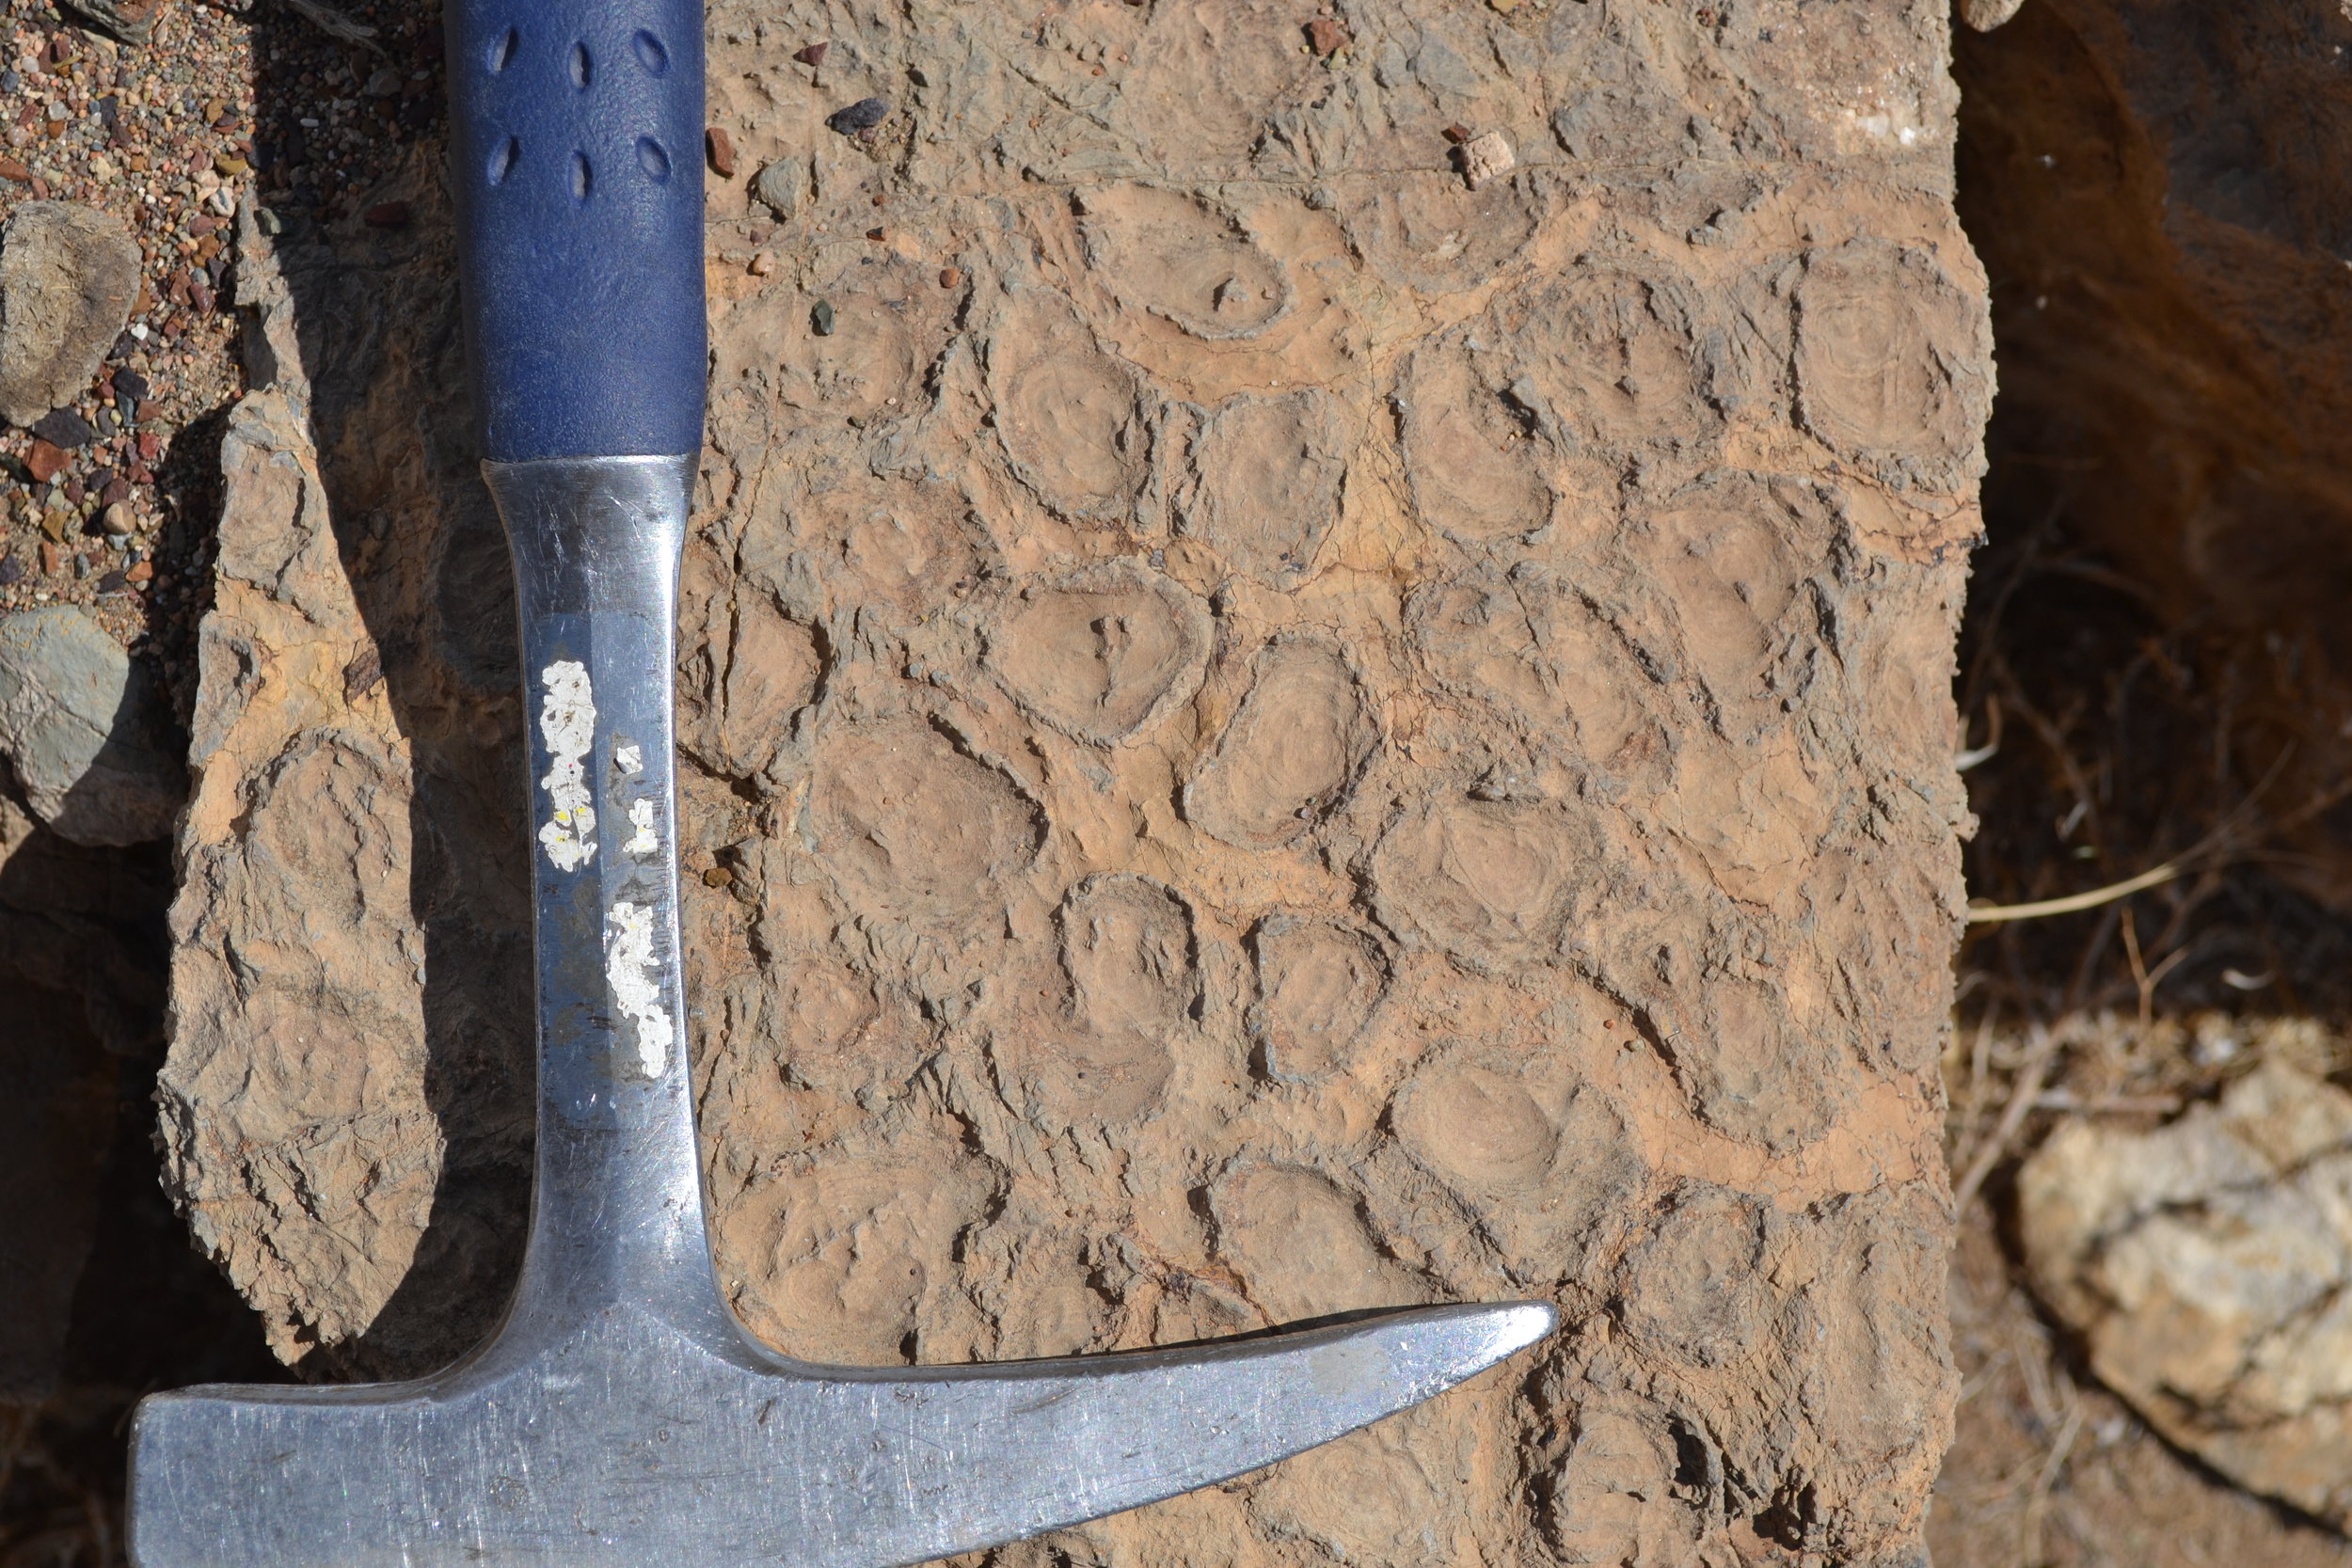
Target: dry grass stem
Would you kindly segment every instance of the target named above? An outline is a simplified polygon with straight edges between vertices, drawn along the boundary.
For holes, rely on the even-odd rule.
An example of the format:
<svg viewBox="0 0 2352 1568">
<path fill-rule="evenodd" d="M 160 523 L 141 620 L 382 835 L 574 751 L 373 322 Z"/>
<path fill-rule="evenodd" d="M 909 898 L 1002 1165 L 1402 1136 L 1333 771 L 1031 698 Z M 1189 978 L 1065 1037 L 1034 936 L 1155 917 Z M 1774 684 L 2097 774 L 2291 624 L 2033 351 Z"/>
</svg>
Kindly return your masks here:
<svg viewBox="0 0 2352 1568">
<path fill-rule="evenodd" d="M 1972 905 L 1967 911 L 1968 924 L 1979 925 L 2041 918 L 2091 910 L 2173 880 L 2183 873 L 2178 863 L 2167 863 L 2125 880 L 2063 897 L 2012 905 Z"/>
<path fill-rule="evenodd" d="M 2057 1048 L 2057 1037 L 2039 1022 L 2031 1026 L 2031 1042 L 2025 1061 L 2013 1084 L 1998 1123 L 1967 1164 L 1965 1173 L 1954 1190 L 1955 1209 L 1966 1209 L 1999 1163 L 2040 1096 Z"/>
</svg>

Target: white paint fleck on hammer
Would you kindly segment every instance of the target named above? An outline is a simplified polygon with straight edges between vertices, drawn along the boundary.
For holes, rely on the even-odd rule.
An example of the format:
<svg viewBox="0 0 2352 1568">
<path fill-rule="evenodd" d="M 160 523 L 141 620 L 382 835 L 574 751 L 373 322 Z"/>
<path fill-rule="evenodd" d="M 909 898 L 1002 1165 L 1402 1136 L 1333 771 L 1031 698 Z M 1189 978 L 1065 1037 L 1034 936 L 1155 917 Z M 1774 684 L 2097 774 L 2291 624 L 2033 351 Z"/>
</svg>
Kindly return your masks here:
<svg viewBox="0 0 2352 1568">
<path fill-rule="evenodd" d="M 616 901 L 609 911 L 606 950 L 608 986 L 616 1010 L 632 1024 L 639 1068 L 646 1078 L 658 1078 L 663 1069 L 674 1035 L 673 1024 L 662 1006 L 660 986 L 660 964 L 654 949 L 654 910 L 626 901 Z"/>
<path fill-rule="evenodd" d="M 586 760 L 593 744 L 596 713 L 590 679 L 585 666 L 576 660 L 552 661 L 541 673 L 544 694 L 539 721 L 543 737 L 551 756 L 551 769 L 540 783 L 548 794 L 550 813 L 538 836 L 551 863 L 564 871 L 575 871 L 593 856 L 596 819 L 586 776 Z"/>
<path fill-rule="evenodd" d="M 656 831 L 656 802 L 642 799 L 629 803 L 628 817 L 633 832 L 622 847 L 632 856 L 648 856 L 657 852 L 660 847 Z"/>
</svg>

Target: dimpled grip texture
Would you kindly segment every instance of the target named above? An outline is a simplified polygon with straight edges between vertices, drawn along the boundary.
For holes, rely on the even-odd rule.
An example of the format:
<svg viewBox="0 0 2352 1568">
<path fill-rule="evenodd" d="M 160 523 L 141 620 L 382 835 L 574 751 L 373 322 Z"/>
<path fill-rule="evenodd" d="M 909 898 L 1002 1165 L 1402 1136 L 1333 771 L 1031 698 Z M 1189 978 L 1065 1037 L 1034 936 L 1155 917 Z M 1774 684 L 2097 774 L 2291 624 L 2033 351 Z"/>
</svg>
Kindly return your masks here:
<svg viewBox="0 0 2352 1568">
<path fill-rule="evenodd" d="M 564 457 L 685 455 L 700 451 L 707 358 L 702 256 L 704 63 L 700 0 L 451 0 L 446 15 L 460 257 L 476 404 L 490 458 L 509 462 Z"/>
</svg>

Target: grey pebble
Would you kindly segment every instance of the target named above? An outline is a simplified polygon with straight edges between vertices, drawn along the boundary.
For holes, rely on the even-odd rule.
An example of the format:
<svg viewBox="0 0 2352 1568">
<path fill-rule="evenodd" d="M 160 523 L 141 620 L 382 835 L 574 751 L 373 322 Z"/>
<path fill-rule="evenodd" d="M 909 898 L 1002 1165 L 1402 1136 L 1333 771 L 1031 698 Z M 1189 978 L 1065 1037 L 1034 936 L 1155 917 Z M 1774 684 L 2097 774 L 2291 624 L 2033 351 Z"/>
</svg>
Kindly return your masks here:
<svg viewBox="0 0 2352 1568">
<path fill-rule="evenodd" d="M 53 408 L 29 427 L 34 435 L 60 448 L 73 450 L 90 444 L 98 434 L 87 420 L 70 407 Z"/>
<path fill-rule="evenodd" d="M 848 135 L 870 129 L 882 123 L 891 114 L 891 105 L 880 97 L 870 97 L 834 112 L 826 120 L 828 127 L 839 134 Z"/>
<path fill-rule="evenodd" d="M 0 755 L 6 755 L 34 813 L 63 837 L 87 845 L 124 845 L 167 837 L 187 786 L 163 693 L 145 665 L 134 662 L 85 610 L 65 605 L 0 617 Z"/>
<path fill-rule="evenodd" d="M 751 187 L 753 196 L 770 210 L 778 220 L 787 220 L 794 215 L 804 182 L 801 165 L 794 159 L 780 159 L 766 165 L 755 179 Z"/>
</svg>

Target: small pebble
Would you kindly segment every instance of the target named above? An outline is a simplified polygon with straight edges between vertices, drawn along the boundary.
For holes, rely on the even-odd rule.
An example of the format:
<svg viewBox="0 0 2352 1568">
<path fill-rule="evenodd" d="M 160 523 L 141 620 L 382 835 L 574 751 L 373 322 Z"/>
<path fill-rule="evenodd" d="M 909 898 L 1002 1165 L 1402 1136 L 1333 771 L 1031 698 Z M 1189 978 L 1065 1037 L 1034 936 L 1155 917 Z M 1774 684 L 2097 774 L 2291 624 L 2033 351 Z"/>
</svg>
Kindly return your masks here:
<svg viewBox="0 0 2352 1568">
<path fill-rule="evenodd" d="M 61 449 L 77 449 L 87 445 L 95 439 L 97 433 L 89 422 L 72 409 L 60 407 L 54 409 L 35 422 L 31 428 L 37 436 Z"/>
<path fill-rule="evenodd" d="M 814 68 L 820 66 L 829 49 L 829 41 L 818 41 L 805 46 L 795 53 L 791 58 Z"/>
<path fill-rule="evenodd" d="M 37 438 L 32 444 L 25 459 L 25 467 L 37 483 L 46 483 L 68 466 L 71 457 L 60 446 L 47 439 Z"/>
<path fill-rule="evenodd" d="M 787 220 L 793 216 L 803 183 L 801 166 L 795 160 L 783 159 L 768 164 L 753 181 L 752 193 L 777 219 Z"/>
<path fill-rule="evenodd" d="M 1306 32 L 1310 47 L 1317 56 L 1327 58 L 1350 41 L 1350 35 L 1344 26 L 1333 19 L 1318 17 L 1306 24 Z"/>
<path fill-rule="evenodd" d="M 133 583 L 142 583 L 151 579 L 154 574 L 154 569 L 151 562 L 143 560 L 129 567 L 125 574 L 126 579 Z"/>
<path fill-rule="evenodd" d="M 754 256 L 749 264 L 748 271 L 752 276 L 763 277 L 771 276 L 774 273 L 776 264 L 772 254 L 763 251 Z"/>
<path fill-rule="evenodd" d="M 711 171 L 723 179 L 732 179 L 736 170 L 736 152 L 730 135 L 723 127 L 714 126 L 707 128 L 706 135 L 707 159 Z"/>
<path fill-rule="evenodd" d="M 108 535 L 119 538 L 128 537 L 135 531 L 135 524 L 131 510 L 125 502 L 118 501 L 104 507 L 101 515 L 102 526 Z"/>
<path fill-rule="evenodd" d="M 959 286 L 963 278 L 960 268 L 950 266 L 940 269 L 937 280 L 942 288 L 953 289 Z"/>
<path fill-rule="evenodd" d="M 734 879 L 733 874 L 728 867 L 714 865 L 702 872 L 701 878 L 706 886 L 716 888 L 722 888 L 730 885 Z"/>
<path fill-rule="evenodd" d="M 1457 147 L 1457 155 L 1467 184 L 1473 190 L 1509 171 L 1516 164 L 1515 151 L 1501 132 L 1491 132 Z"/>
<path fill-rule="evenodd" d="M 245 158 L 223 152 L 215 156 L 211 164 L 215 172 L 226 178 L 240 177 L 249 172 L 250 166 Z"/>
<path fill-rule="evenodd" d="M 378 229 L 394 229 L 407 227 L 411 218 L 410 207 L 405 201 L 394 200 L 371 206 L 365 212 L 363 220 L 367 226 Z"/>
<path fill-rule="evenodd" d="M 848 135 L 869 130 L 881 124 L 891 113 L 890 104 L 880 97 L 871 97 L 858 102 L 834 112 L 827 118 L 826 124 L 836 133 Z"/>
<path fill-rule="evenodd" d="M 830 302 L 819 300 L 813 308 L 811 314 L 812 328 L 818 336 L 832 336 L 835 328 L 836 317 L 835 309 Z"/>
<path fill-rule="evenodd" d="M 355 702 L 383 681 L 383 672 L 381 651 L 377 644 L 371 642 L 359 650 L 343 667 L 342 675 L 345 702 Z"/>
</svg>

